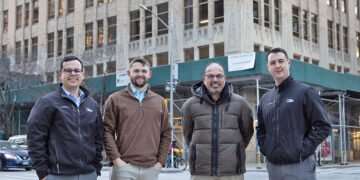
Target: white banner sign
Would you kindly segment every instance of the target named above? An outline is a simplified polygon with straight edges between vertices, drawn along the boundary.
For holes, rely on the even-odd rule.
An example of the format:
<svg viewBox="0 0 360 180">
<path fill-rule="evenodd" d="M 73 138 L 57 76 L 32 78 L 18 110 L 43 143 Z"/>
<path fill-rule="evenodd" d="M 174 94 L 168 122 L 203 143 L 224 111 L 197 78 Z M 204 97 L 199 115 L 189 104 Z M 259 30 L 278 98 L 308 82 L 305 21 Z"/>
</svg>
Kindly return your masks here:
<svg viewBox="0 0 360 180">
<path fill-rule="evenodd" d="M 235 55 L 228 56 L 228 70 L 229 72 L 234 71 L 239 71 L 243 70 L 250 69 L 254 68 L 255 58 L 255 52 L 251 53 L 247 53 Z"/>
<path fill-rule="evenodd" d="M 130 83 L 130 77 L 128 76 L 126 70 L 125 72 L 121 72 L 116 74 L 116 87 L 125 86 L 129 85 L 127 84 Z"/>
</svg>

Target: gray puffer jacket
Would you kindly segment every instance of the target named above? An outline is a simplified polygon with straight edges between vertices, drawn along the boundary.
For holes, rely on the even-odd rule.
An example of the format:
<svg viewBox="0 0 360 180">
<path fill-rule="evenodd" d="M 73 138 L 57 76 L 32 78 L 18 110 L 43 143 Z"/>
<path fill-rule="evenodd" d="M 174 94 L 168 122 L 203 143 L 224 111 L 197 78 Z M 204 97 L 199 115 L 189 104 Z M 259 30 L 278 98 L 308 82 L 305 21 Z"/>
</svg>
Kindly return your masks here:
<svg viewBox="0 0 360 180">
<path fill-rule="evenodd" d="M 205 86 L 201 81 L 192 87 L 192 92 L 194 96 L 186 101 L 182 108 L 183 123 L 183 133 L 187 144 L 190 148 L 190 171 L 192 175 L 221 176 L 237 175 L 245 172 L 245 148 L 247 147 L 254 132 L 252 112 L 246 100 L 242 97 L 233 93 L 231 84 L 227 83 L 226 84 L 219 100 L 215 102 L 211 99 Z"/>
</svg>

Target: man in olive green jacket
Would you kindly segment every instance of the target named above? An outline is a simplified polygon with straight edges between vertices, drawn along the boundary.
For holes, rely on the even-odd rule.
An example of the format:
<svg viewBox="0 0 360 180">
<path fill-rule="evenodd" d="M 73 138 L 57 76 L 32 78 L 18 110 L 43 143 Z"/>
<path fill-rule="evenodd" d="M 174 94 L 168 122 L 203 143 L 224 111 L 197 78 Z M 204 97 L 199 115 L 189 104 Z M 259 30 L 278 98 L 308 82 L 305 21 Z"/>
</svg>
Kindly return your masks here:
<svg viewBox="0 0 360 180">
<path fill-rule="evenodd" d="M 252 112 L 246 100 L 242 97 L 233 93 L 231 84 L 226 82 L 223 67 L 217 63 L 211 63 L 206 66 L 203 81 L 196 84 L 191 88 L 193 96 L 185 102 L 182 108 L 183 124 L 183 132 L 185 140 L 190 149 L 190 171 L 192 180 L 212 179 L 231 180 L 240 180 L 244 179 L 245 167 L 245 148 L 247 147 L 254 132 L 253 123 Z"/>
</svg>

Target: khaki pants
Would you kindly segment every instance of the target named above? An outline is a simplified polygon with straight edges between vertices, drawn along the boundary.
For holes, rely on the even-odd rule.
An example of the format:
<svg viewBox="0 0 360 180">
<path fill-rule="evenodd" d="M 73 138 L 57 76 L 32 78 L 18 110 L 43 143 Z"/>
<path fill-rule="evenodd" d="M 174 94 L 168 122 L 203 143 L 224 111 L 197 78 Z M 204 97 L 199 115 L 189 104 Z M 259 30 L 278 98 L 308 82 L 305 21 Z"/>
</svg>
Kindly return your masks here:
<svg viewBox="0 0 360 180">
<path fill-rule="evenodd" d="M 146 168 L 135 166 L 128 164 L 121 166 L 113 166 L 110 172 L 110 180 L 157 180 L 159 175 L 160 171 L 152 167 L 148 168 Z"/>
<path fill-rule="evenodd" d="M 203 176 L 193 175 L 191 176 L 191 180 L 244 180 L 244 174 L 240 174 L 242 175 L 225 176 Z"/>
<path fill-rule="evenodd" d="M 58 175 L 48 174 L 46 178 L 46 180 L 95 180 L 97 179 L 97 175 L 95 171 L 94 172 L 86 174 L 72 175 Z"/>
</svg>

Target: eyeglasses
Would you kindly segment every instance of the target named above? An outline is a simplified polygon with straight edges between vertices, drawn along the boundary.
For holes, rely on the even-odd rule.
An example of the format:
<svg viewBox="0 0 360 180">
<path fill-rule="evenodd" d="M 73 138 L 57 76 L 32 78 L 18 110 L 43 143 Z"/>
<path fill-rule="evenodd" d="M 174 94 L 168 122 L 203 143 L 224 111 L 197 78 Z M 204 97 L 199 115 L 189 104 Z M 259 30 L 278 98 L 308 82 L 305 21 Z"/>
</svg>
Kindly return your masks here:
<svg viewBox="0 0 360 180">
<path fill-rule="evenodd" d="M 79 68 L 72 69 L 70 68 L 65 68 L 67 69 L 63 69 L 63 72 L 68 75 L 72 73 L 73 72 L 75 72 L 73 73 L 77 75 L 81 74 L 82 70 Z"/>
<path fill-rule="evenodd" d="M 210 79 L 212 79 L 216 77 L 217 79 L 221 79 L 226 75 L 222 74 L 216 74 L 218 75 L 210 74 L 206 74 L 208 75 L 203 75 L 206 77 Z"/>
<path fill-rule="evenodd" d="M 143 74 L 147 74 L 149 71 L 150 70 L 144 69 L 139 70 L 141 69 L 133 69 L 132 72 L 138 74 L 141 72 Z"/>
</svg>

